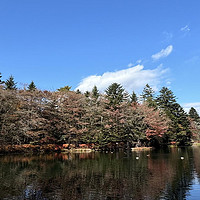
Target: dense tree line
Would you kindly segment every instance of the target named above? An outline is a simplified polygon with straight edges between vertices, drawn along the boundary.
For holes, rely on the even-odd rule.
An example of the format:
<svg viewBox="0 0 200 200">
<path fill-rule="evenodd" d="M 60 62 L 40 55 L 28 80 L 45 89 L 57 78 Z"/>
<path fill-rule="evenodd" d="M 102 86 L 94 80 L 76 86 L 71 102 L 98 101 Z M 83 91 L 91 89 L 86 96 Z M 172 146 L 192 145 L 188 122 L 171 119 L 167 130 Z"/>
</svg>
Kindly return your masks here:
<svg viewBox="0 0 200 200">
<path fill-rule="evenodd" d="M 171 90 L 164 86 L 156 97 L 152 88 L 147 84 L 142 93 L 138 98 L 133 90 L 131 95 L 126 92 L 122 85 L 115 83 L 112 84 L 106 89 L 104 94 L 101 94 L 95 85 L 92 91 L 88 91 L 83 94 L 79 91 L 70 91 L 71 87 L 67 86 L 61 88 L 54 92 L 38 90 L 33 80 L 28 87 L 23 89 L 18 89 L 12 75 L 8 80 L 2 81 L 0 76 L 0 143 L 4 145 L 11 144 L 64 144 L 64 143 L 77 145 L 82 144 L 92 144 L 99 148 L 111 148 L 141 146 L 156 146 L 169 144 L 186 145 L 190 145 L 193 139 L 199 140 L 200 128 L 200 123 L 199 116 L 195 109 L 192 107 L 188 115 L 177 102 L 176 98 Z"/>
</svg>

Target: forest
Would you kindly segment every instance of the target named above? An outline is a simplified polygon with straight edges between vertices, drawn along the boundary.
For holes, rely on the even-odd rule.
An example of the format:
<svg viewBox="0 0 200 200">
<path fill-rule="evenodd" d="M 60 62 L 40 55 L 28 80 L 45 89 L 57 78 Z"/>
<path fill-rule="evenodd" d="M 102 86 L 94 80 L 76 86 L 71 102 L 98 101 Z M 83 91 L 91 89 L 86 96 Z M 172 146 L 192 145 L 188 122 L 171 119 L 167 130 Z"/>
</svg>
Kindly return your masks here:
<svg viewBox="0 0 200 200">
<path fill-rule="evenodd" d="M 200 118 L 196 110 L 192 107 L 187 114 L 177 101 L 176 97 L 170 89 L 163 86 L 156 96 L 152 88 L 148 84 L 145 86 L 141 95 L 137 96 L 134 91 L 130 94 L 126 92 L 122 85 L 117 83 L 113 83 L 102 93 L 98 92 L 98 87 L 94 86 L 93 90 L 82 93 L 79 90 L 75 91 L 71 91 L 71 87 L 67 86 L 59 88 L 55 91 L 39 90 L 33 81 L 28 85 L 22 89 L 18 89 L 13 76 L 10 76 L 7 80 L 3 81 L 0 73 L 0 139 L 1 149 L 7 145 L 48 145 L 53 144 L 57 146 L 65 144 L 67 148 L 86 146 L 90 148 L 101 150 L 110 149 L 129 148 L 141 146 L 148 146 L 159 147 L 167 145 L 187 146 L 200 140 Z"/>
</svg>

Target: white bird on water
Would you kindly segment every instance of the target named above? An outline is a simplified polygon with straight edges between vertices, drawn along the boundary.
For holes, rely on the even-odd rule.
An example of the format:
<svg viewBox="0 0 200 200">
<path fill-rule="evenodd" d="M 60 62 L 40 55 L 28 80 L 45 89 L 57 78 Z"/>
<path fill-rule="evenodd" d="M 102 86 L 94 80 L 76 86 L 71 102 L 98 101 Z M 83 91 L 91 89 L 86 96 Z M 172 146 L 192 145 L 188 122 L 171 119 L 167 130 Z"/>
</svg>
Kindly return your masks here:
<svg viewBox="0 0 200 200">
<path fill-rule="evenodd" d="M 185 158 L 182 156 L 181 159 L 182 160 Z"/>
<path fill-rule="evenodd" d="M 137 161 L 139 158 L 139 156 L 136 156 Z"/>
</svg>

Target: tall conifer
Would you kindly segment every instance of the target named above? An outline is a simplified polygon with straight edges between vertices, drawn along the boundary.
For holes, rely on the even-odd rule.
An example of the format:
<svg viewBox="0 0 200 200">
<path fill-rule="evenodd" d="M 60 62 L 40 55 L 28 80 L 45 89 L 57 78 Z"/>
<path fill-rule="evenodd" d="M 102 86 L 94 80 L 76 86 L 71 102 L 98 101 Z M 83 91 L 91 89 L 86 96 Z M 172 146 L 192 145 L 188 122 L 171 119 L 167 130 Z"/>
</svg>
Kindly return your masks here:
<svg viewBox="0 0 200 200">
<path fill-rule="evenodd" d="M 16 84 L 18 84 L 14 81 L 14 77 L 12 75 L 6 80 L 5 85 L 5 89 L 8 90 L 16 90 L 17 88 Z"/>
</svg>

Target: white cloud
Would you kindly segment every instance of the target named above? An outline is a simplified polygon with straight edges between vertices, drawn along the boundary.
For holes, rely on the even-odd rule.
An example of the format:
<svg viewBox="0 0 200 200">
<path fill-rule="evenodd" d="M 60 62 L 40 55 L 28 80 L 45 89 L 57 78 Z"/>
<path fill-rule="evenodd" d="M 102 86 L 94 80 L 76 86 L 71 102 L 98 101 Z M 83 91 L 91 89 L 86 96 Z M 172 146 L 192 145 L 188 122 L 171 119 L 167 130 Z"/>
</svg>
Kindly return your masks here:
<svg viewBox="0 0 200 200">
<path fill-rule="evenodd" d="M 171 84 L 171 81 L 167 81 L 166 84 L 168 86 L 172 85 Z"/>
<path fill-rule="evenodd" d="M 91 91 L 94 86 L 95 84 L 102 93 L 110 84 L 116 82 L 122 85 L 128 92 L 132 92 L 133 90 L 137 92 L 144 88 L 144 87 L 147 83 L 155 90 L 157 90 L 159 85 L 162 80 L 168 69 L 166 69 L 162 68 L 162 65 L 161 65 L 154 69 L 148 70 L 144 69 L 144 65 L 138 65 L 133 67 L 113 72 L 106 72 L 102 75 L 95 75 L 89 76 L 85 78 L 80 82 L 78 87 L 74 90 L 80 89 L 79 90 L 83 92 L 88 91 L 86 90 Z"/>
<path fill-rule="evenodd" d="M 142 60 L 140 59 L 136 61 L 135 64 L 133 63 L 132 62 L 127 65 L 129 67 L 133 67 L 135 65 L 141 64 L 142 62 Z"/>
<path fill-rule="evenodd" d="M 183 27 L 180 29 L 180 31 L 185 32 L 189 32 L 190 30 L 189 26 L 187 25 Z"/>
<path fill-rule="evenodd" d="M 171 54 L 172 50 L 173 50 L 173 46 L 171 45 L 170 45 L 165 49 L 163 49 L 159 52 L 153 55 L 152 54 L 152 59 L 155 60 L 159 60 L 161 58 L 166 57 Z"/>
<path fill-rule="evenodd" d="M 142 60 L 140 59 L 136 61 L 136 64 L 141 64 Z"/>
<path fill-rule="evenodd" d="M 193 107 L 197 110 L 196 111 L 200 114 L 200 102 L 195 102 L 191 103 L 188 103 L 182 104 L 183 107 L 186 112 L 189 112 L 190 108 Z"/>
<path fill-rule="evenodd" d="M 133 67 L 135 65 L 133 63 L 129 63 L 128 66 L 129 67 Z"/>
</svg>

